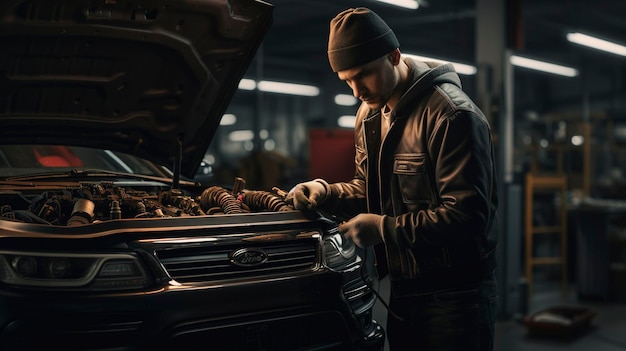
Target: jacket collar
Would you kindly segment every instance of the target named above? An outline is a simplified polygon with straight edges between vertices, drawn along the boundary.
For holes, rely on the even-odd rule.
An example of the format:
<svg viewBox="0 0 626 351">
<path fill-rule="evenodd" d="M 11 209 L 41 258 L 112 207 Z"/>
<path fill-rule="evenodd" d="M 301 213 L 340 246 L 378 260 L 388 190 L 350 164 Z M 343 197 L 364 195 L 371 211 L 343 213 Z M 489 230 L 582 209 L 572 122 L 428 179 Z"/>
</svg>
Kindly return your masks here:
<svg viewBox="0 0 626 351">
<path fill-rule="evenodd" d="M 414 105 L 416 97 L 427 91 L 437 84 L 450 83 L 461 87 L 461 81 L 452 64 L 448 63 L 444 64 L 439 63 L 418 61 L 408 57 L 403 57 L 410 70 L 409 74 L 411 83 L 405 93 L 401 96 L 395 109 L 392 111 L 391 118 L 393 120 L 398 116 L 402 116 L 406 115 L 403 110 Z M 364 120 L 368 120 L 375 117 L 380 117 L 381 111 L 369 109 L 364 103 L 360 105 L 367 110 Z"/>
<path fill-rule="evenodd" d="M 396 107 L 392 113 L 392 118 L 405 115 L 402 111 L 406 108 L 413 105 L 416 97 L 422 94 L 436 85 L 446 83 L 450 83 L 461 87 L 461 81 L 452 64 L 449 63 L 445 64 L 418 61 L 407 57 L 403 57 L 410 70 L 411 83 L 406 91 L 400 98 Z"/>
</svg>

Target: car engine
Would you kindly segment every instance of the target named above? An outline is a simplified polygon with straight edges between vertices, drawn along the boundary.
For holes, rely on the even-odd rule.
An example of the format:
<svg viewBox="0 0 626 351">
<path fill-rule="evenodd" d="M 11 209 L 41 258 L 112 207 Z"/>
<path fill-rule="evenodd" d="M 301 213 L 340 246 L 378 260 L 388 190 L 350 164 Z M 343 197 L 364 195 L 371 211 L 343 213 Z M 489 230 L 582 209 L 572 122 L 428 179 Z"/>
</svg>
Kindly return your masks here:
<svg viewBox="0 0 626 351">
<path fill-rule="evenodd" d="M 293 210 L 293 207 L 286 203 L 280 195 L 265 191 L 242 189 L 243 180 L 237 177 L 233 191 L 219 186 L 211 186 L 202 188 L 193 194 L 197 188 L 183 190 L 179 189 L 165 189 L 158 184 L 141 182 L 134 183 L 142 186 L 121 186 L 117 183 L 108 181 L 90 182 L 80 182 L 75 186 L 56 187 L 43 190 L 38 186 L 36 193 L 31 189 L 23 189 L 0 192 L 0 219 L 62 226 L 73 226 L 118 219 L 172 217 L 232 214 L 267 211 L 275 212 Z"/>
</svg>

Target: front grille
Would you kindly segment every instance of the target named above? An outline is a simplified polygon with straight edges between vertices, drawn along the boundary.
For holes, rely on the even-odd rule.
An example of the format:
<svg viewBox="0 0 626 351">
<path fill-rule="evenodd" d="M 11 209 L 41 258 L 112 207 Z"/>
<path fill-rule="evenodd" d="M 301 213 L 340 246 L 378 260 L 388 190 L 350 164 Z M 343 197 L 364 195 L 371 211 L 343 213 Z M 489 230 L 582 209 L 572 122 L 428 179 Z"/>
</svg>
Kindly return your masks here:
<svg viewBox="0 0 626 351">
<path fill-rule="evenodd" d="M 209 245 L 203 246 L 165 249 L 156 251 L 156 255 L 172 278 L 181 283 L 242 279 L 253 277 L 257 278 L 272 275 L 283 274 L 312 269 L 318 265 L 318 260 L 320 247 L 319 240 L 314 238 L 300 239 L 283 242 L 259 243 L 242 243 L 223 245 Z M 242 249 L 261 250 L 268 256 L 264 263 L 250 266 L 240 266 L 231 262 L 231 254 Z"/>
</svg>

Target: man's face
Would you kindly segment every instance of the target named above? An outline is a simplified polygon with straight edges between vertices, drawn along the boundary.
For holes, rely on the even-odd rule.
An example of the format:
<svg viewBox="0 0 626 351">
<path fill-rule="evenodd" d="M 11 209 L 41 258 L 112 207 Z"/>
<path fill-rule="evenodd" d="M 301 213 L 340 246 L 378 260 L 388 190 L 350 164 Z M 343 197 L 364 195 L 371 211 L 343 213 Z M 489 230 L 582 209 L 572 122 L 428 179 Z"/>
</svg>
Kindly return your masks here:
<svg viewBox="0 0 626 351">
<path fill-rule="evenodd" d="M 345 81 L 352 90 L 354 96 L 367 104 L 372 109 L 380 109 L 386 105 L 395 89 L 397 80 L 392 62 L 389 55 L 385 56 L 361 66 L 341 71 L 337 73 L 340 80 Z"/>
</svg>

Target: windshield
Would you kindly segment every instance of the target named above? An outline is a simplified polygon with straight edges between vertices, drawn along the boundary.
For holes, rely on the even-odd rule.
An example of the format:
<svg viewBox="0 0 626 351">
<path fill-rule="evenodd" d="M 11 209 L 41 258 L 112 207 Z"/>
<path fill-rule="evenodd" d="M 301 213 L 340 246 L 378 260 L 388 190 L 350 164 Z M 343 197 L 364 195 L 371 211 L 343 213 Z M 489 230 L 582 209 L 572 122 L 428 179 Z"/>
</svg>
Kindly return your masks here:
<svg viewBox="0 0 626 351">
<path fill-rule="evenodd" d="M 165 177 L 170 176 L 165 169 L 145 160 L 131 155 L 105 150 L 80 147 L 73 147 L 57 145 L 0 145 L 0 178 L 49 172 L 56 172 L 66 170 L 97 169 L 116 172 Z"/>
</svg>

